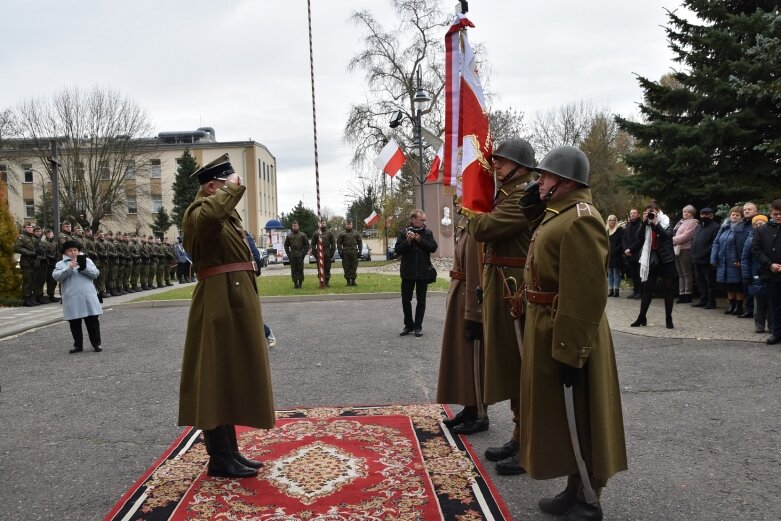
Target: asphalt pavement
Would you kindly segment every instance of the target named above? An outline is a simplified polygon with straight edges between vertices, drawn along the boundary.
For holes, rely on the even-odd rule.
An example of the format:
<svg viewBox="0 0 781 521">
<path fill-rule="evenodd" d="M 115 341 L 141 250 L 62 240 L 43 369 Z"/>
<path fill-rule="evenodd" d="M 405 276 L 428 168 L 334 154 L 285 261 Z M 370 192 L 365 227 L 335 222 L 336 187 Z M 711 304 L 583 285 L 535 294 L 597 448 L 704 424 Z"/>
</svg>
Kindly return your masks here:
<svg viewBox="0 0 781 521">
<path fill-rule="evenodd" d="M 107 299 L 101 322 L 105 351 L 68 355 L 72 340 L 59 305 L 0 310 L 0 520 L 100 520 L 120 496 L 149 467 L 182 429 L 176 425 L 180 365 L 188 308 L 187 302 L 129 304 L 137 295 Z M 781 348 L 763 344 L 765 336 L 753 333 L 753 321 L 682 305 L 675 308 L 675 330 L 665 329 L 660 299 L 653 302 L 647 328 L 630 328 L 640 303 L 622 298 L 608 301 L 608 316 L 614 331 L 630 469 L 611 480 L 602 498 L 607 520 L 781 520 L 781 441 L 778 400 L 781 395 Z M 270 353 L 276 407 L 434 402 L 445 301 L 443 293 L 430 293 L 422 338 L 397 336 L 402 326 L 399 298 L 366 295 L 262 300 L 264 319 L 273 329 L 279 343 Z M 516 520 L 555 519 L 537 511 L 537 499 L 560 492 L 564 479 L 545 481 L 494 475 L 491 463 L 483 461 Z M 479 455 L 486 447 L 506 442 L 511 431 L 509 404 L 490 406 L 491 429 L 469 437 Z"/>
</svg>

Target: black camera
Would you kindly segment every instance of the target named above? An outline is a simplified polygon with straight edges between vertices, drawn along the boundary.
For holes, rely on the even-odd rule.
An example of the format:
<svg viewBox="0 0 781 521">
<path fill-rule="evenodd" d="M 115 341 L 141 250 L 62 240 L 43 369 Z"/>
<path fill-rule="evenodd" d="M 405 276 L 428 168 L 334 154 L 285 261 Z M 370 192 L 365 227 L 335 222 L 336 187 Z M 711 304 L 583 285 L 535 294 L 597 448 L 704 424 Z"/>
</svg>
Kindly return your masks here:
<svg viewBox="0 0 781 521">
<path fill-rule="evenodd" d="M 648 220 L 654 220 L 656 218 L 656 214 L 653 212 L 649 212 L 647 216 Z"/>
<path fill-rule="evenodd" d="M 87 266 L 87 256 L 83 253 L 79 253 L 77 256 L 78 271 L 83 271 Z"/>
</svg>

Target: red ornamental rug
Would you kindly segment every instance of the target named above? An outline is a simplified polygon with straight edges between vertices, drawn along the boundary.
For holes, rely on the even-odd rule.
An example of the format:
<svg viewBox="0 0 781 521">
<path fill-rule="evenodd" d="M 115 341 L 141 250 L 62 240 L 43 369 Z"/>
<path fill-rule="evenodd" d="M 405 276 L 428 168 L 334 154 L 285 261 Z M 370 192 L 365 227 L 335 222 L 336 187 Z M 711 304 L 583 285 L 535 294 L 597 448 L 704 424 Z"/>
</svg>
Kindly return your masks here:
<svg viewBox="0 0 781 521">
<path fill-rule="evenodd" d="M 468 444 L 459 437 L 453 437 L 440 422 L 446 417 L 441 405 L 425 405 L 297 409 L 277 412 L 277 425 L 269 431 L 237 427 L 240 449 L 245 456 L 265 462 L 257 477 L 241 479 L 213 478 L 206 475 L 207 456 L 200 430 L 187 429 L 117 503 L 105 520 L 186 520 L 339 521 L 351 519 L 382 520 L 498 520 L 511 519 L 508 511 Z"/>
</svg>

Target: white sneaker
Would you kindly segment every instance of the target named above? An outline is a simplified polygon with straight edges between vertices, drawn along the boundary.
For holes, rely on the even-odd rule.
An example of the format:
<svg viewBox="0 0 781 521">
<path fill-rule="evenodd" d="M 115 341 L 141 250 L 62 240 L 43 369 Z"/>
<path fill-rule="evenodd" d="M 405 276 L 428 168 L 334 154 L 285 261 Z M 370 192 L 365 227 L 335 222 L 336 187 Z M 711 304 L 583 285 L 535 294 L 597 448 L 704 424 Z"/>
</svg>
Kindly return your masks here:
<svg viewBox="0 0 781 521">
<path fill-rule="evenodd" d="M 269 331 L 269 336 L 267 337 L 268 347 L 272 348 L 276 346 L 276 340 L 272 330 L 270 328 Z"/>
</svg>

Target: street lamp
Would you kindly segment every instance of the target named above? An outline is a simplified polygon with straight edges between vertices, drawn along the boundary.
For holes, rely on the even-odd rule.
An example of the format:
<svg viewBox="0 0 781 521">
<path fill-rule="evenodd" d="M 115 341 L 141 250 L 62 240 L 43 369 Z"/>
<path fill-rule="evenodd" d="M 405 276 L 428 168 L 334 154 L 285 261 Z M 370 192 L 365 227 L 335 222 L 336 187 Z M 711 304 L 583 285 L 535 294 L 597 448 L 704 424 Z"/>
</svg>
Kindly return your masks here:
<svg viewBox="0 0 781 521">
<path fill-rule="evenodd" d="M 426 93 L 422 86 L 422 75 L 420 65 L 417 70 L 417 88 L 413 101 L 416 111 L 416 120 L 415 131 L 418 148 L 419 164 L 418 180 L 420 185 L 421 195 L 421 210 L 425 211 L 424 188 L 425 179 L 423 167 L 423 150 L 422 127 L 422 114 L 425 105 L 429 103 L 431 99 Z"/>
</svg>

